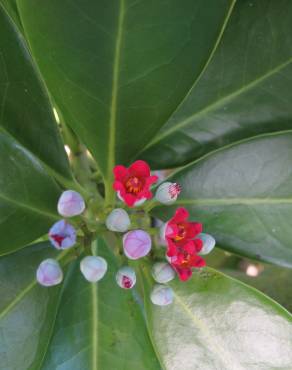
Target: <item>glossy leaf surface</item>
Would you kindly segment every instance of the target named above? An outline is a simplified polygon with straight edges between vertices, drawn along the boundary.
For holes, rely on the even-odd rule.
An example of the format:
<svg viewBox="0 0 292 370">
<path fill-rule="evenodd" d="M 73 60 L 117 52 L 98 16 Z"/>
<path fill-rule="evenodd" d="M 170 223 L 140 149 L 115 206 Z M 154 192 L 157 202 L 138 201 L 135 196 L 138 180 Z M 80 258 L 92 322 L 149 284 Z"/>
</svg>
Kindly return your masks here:
<svg viewBox="0 0 292 370">
<path fill-rule="evenodd" d="M 182 283 L 177 280 L 169 284 L 174 290 L 174 304 L 162 307 L 152 305 L 148 300 L 149 289 L 152 284 L 150 275 L 147 270 L 143 272 L 144 280 L 146 315 L 152 340 L 163 367 L 168 370 L 192 370 L 197 368 L 207 370 L 221 369 L 228 370 L 248 370 L 289 369 L 292 359 L 292 318 L 290 314 L 276 303 L 257 291 L 245 285 L 214 270 L 206 268 L 200 272 L 196 272 L 190 281 Z"/>
<path fill-rule="evenodd" d="M 173 180 L 181 184 L 183 190 L 174 206 L 155 211 L 162 218 L 167 220 L 178 206 L 184 206 L 191 212 L 191 218 L 203 222 L 205 231 L 213 235 L 219 246 L 233 252 L 253 258 L 275 263 L 283 266 L 292 267 L 291 225 L 290 221 L 292 216 L 292 133 L 287 133 L 269 135 L 254 139 L 229 147 L 223 148 L 187 166 L 173 175 Z"/>
<path fill-rule="evenodd" d="M 52 331 L 60 297 L 62 286 L 47 288 L 42 287 L 36 282 L 35 277 L 36 268 L 43 259 L 61 257 L 48 243 L 41 243 L 26 248 L 19 252 L 0 258 L 0 347 L 1 369 L 6 370 L 23 370 L 28 369 L 33 370 L 40 369 L 46 349 L 48 345 Z"/>
<path fill-rule="evenodd" d="M 5 130 L 49 167 L 60 175 L 69 178 L 71 177 L 67 158 L 58 131 L 51 104 L 39 74 L 29 53 L 27 45 L 20 32 L 16 27 L 0 3 L 0 127 Z M 4 2 L 6 8 L 10 10 L 11 14 L 15 14 L 15 2 Z"/>
<path fill-rule="evenodd" d="M 63 1 L 53 0 L 44 3 L 34 0 L 17 1 L 21 19 L 33 53 L 50 91 L 68 124 L 72 127 L 93 154 L 106 178 L 111 178 L 113 166 L 117 163 L 125 164 L 152 138 L 154 134 L 178 106 L 202 71 L 215 47 L 233 4 L 232 0 L 186 0 L 183 5 L 177 0 L 164 1 L 160 0 L 144 1 L 129 0 L 109 1 Z"/>
<path fill-rule="evenodd" d="M 29 152 L 4 133 L 0 133 L 0 254 L 7 253 L 20 248 L 46 233 L 49 227 L 58 217 L 56 207 L 60 191 L 53 179 L 49 177 L 36 158 L 32 156 Z"/>
<path fill-rule="evenodd" d="M 292 15 L 292 2 L 288 0 L 261 0 L 251 1 L 239 0 L 236 4 L 220 43 L 210 63 L 202 76 L 184 102 L 149 144 L 146 151 L 137 156 L 147 160 L 157 168 L 168 168 L 185 164 L 216 148 L 226 144 L 263 133 L 292 129 L 292 35 L 291 31 Z"/>
</svg>

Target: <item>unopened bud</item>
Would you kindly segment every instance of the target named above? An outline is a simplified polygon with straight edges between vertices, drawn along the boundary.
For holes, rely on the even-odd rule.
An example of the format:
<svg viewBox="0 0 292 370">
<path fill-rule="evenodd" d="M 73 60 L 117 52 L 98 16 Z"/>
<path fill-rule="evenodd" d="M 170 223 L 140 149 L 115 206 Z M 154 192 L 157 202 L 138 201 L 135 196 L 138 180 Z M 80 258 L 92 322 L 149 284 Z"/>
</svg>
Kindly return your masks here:
<svg viewBox="0 0 292 370">
<path fill-rule="evenodd" d="M 120 208 L 119 208 L 112 210 L 112 212 L 107 216 L 106 221 L 106 226 L 109 230 L 117 232 L 124 232 L 128 230 L 130 226 L 131 222 L 127 212 Z"/>
<path fill-rule="evenodd" d="M 168 263 L 164 262 L 157 262 L 159 263 L 155 263 L 152 268 L 152 275 L 155 281 L 159 283 L 166 283 L 174 279 L 175 275 L 175 271 L 173 269 Z"/>
<path fill-rule="evenodd" d="M 36 272 L 36 278 L 39 284 L 40 284 L 47 287 L 52 286 L 58 285 L 63 279 L 63 273 L 61 268 L 59 264 L 56 260 L 50 258 L 41 262 Z"/>
<path fill-rule="evenodd" d="M 67 190 L 62 193 L 59 199 L 57 207 L 58 211 L 58 213 L 64 217 L 71 217 L 79 215 L 85 210 L 85 203 L 82 197 L 78 192 L 71 190 Z"/>
<path fill-rule="evenodd" d="M 201 255 L 205 255 L 208 254 L 212 251 L 215 246 L 216 242 L 214 238 L 210 235 L 205 233 L 200 233 L 197 237 L 197 238 L 202 240 L 203 244 L 203 246 L 199 253 L 197 254 Z"/>
<path fill-rule="evenodd" d="M 127 289 L 132 289 L 136 282 L 136 275 L 135 271 L 131 267 L 125 266 L 121 268 L 120 268 L 117 273 L 116 276 L 116 280 L 118 285 L 122 288 Z"/>
<path fill-rule="evenodd" d="M 153 304 L 161 306 L 163 306 L 171 304 L 173 301 L 174 295 L 173 291 L 170 287 L 163 285 L 158 284 L 156 285 L 155 285 L 151 293 L 150 298 Z"/>
<path fill-rule="evenodd" d="M 72 247 L 76 242 L 76 232 L 74 227 L 70 224 L 64 220 L 60 220 L 53 225 L 49 231 L 49 239 L 53 246 L 58 249 L 66 249 Z"/>
<path fill-rule="evenodd" d="M 80 265 L 80 269 L 82 273 L 86 280 L 87 280 L 94 283 L 102 279 L 104 276 L 107 270 L 107 263 L 105 259 L 101 257 L 95 256 L 86 256 L 81 260 Z"/>
<path fill-rule="evenodd" d="M 163 204 L 168 205 L 174 203 L 177 199 L 177 198 L 181 191 L 181 187 L 179 184 L 175 183 L 167 182 L 163 182 L 158 188 L 156 192 L 155 199 L 159 202 Z"/>
<path fill-rule="evenodd" d="M 123 247 L 125 255 L 130 259 L 131 259 L 135 260 L 145 256 L 150 252 L 151 248 L 151 239 L 150 235 L 146 232 L 142 230 L 139 229 L 137 230 L 130 231 L 124 235 L 123 240 Z"/>
</svg>

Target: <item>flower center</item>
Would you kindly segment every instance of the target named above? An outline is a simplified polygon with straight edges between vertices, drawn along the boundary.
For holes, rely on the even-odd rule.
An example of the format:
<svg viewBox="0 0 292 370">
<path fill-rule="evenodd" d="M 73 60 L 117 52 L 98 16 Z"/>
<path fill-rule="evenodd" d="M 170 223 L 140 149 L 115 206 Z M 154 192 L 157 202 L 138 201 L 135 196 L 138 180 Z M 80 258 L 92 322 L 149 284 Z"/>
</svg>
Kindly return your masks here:
<svg viewBox="0 0 292 370">
<path fill-rule="evenodd" d="M 126 276 L 123 276 L 122 279 L 122 283 L 123 287 L 128 289 L 131 288 L 132 284 L 132 282 L 130 278 Z"/>
<path fill-rule="evenodd" d="M 136 194 L 140 192 L 143 186 L 143 184 L 141 180 L 137 177 L 131 177 L 126 181 L 125 185 L 127 192 L 130 193 Z"/>
<path fill-rule="evenodd" d="M 184 259 L 183 259 L 181 263 L 181 267 L 185 267 L 185 268 L 189 267 L 190 261 L 191 256 L 190 255 L 186 255 Z"/>
<path fill-rule="evenodd" d="M 186 234 L 186 226 L 183 224 L 177 224 L 178 230 L 178 234 L 174 237 L 174 241 L 179 241 L 185 238 Z"/>
<path fill-rule="evenodd" d="M 58 234 L 52 234 L 54 235 L 50 235 L 53 240 L 60 246 L 61 246 L 63 241 L 65 238 L 66 237 Z"/>
</svg>

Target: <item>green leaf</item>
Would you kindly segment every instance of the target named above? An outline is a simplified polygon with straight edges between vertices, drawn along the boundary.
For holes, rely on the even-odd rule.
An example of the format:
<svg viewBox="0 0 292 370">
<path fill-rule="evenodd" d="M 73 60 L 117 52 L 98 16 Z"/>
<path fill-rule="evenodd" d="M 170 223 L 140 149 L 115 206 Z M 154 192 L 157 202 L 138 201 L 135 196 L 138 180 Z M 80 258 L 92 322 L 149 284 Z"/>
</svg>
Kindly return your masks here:
<svg viewBox="0 0 292 370">
<path fill-rule="evenodd" d="M 292 129 L 292 33 L 290 32 L 292 20 L 292 2 L 285 0 L 263 0 L 251 1 L 239 0 L 236 4 L 221 41 L 212 59 L 203 75 L 180 107 L 148 145 L 146 151 L 138 154 L 138 158 L 148 160 L 155 168 L 168 168 L 185 164 L 220 146 L 263 133 Z"/>
<path fill-rule="evenodd" d="M 33 53 L 50 91 L 67 123 L 71 126 L 95 157 L 105 178 L 109 183 L 112 176 L 112 168 L 117 163 L 126 164 L 152 137 L 177 107 L 198 78 L 204 68 L 220 37 L 234 2 L 230 0 L 187 0 L 182 4 L 176 0 L 162 0 L 140 1 L 133 0 L 67 1 L 52 0 L 40 3 L 36 0 L 23 0 L 18 2 L 21 19 Z"/>
<path fill-rule="evenodd" d="M 49 177 L 35 157 L 34 157 L 25 149 L 8 136 L 0 132 L 0 254 L 8 253 L 20 248 L 44 234 L 55 220 L 58 219 L 56 207 L 60 191 L 53 179 Z"/>
<path fill-rule="evenodd" d="M 193 278 L 187 282 L 183 283 L 176 280 L 170 284 L 174 291 L 174 303 L 163 307 L 155 306 L 149 302 L 150 287 L 153 283 L 150 275 L 146 268 L 143 272 L 144 279 L 146 317 L 153 342 L 157 353 L 162 362 L 163 368 L 169 370 L 187 370 L 200 369 L 209 370 L 220 369 L 229 370 L 290 369 L 292 360 L 291 340 L 292 336 L 292 316 L 284 309 L 275 302 L 256 290 L 245 285 L 214 270 L 208 268 L 195 272 Z"/>
<path fill-rule="evenodd" d="M 119 288 L 115 281 L 115 274 L 118 268 L 116 259 L 102 242 L 98 243 L 98 254 L 104 257 L 108 263 L 109 270 L 104 278 L 97 284 L 88 283 L 80 273 L 78 262 L 71 271 L 68 283 L 61 301 L 53 336 L 42 370 L 56 369 L 61 370 L 86 370 L 109 369 L 120 370 L 124 369 L 131 370 L 159 370 L 160 366 L 157 360 L 145 326 L 144 320 L 139 306 L 132 295 L 132 291 L 126 291 Z"/>
<path fill-rule="evenodd" d="M 20 143 L 29 150 L 54 172 L 57 172 L 58 176 L 65 177 L 71 179 L 70 171 L 67 158 L 60 137 L 49 99 L 39 74 L 32 60 L 25 42 L 20 32 L 6 12 L 0 3 L 0 126 L 16 139 Z M 5 2 L 7 7 L 15 10 L 15 4 L 12 2 Z"/>
<path fill-rule="evenodd" d="M 171 179 L 182 185 L 182 192 L 174 206 L 161 208 L 153 212 L 165 220 L 171 217 L 176 207 L 184 206 L 190 211 L 192 219 L 202 221 L 205 231 L 213 235 L 220 247 L 245 256 L 278 264 L 283 266 L 292 267 L 292 249 L 291 245 L 292 231 L 291 225 L 292 211 L 292 133 L 279 133 L 266 135 L 231 146 L 224 147 L 185 167 L 173 175 Z"/>
<path fill-rule="evenodd" d="M 207 265 L 221 271 L 226 274 L 242 281 L 245 283 L 254 287 L 270 297 L 276 301 L 289 311 L 292 313 L 292 289 L 287 289 L 292 279 L 292 270 L 288 268 L 284 268 L 266 263 L 260 263 L 229 253 L 223 251 L 216 247 L 206 258 Z M 249 268 L 256 269 L 258 275 L 251 275 Z"/>
<path fill-rule="evenodd" d="M 39 369 L 48 345 L 53 328 L 60 297 L 61 289 L 61 285 L 56 287 L 46 288 L 42 287 L 36 282 L 35 277 L 36 270 L 40 262 L 46 258 L 56 258 L 57 252 L 47 243 L 39 243 L 24 249 L 16 253 L 0 258 L 0 294 L 1 298 L 0 303 L 0 345 L 1 369 L 10 370 L 35 370 Z M 68 251 L 58 254 L 59 260 Z"/>
</svg>

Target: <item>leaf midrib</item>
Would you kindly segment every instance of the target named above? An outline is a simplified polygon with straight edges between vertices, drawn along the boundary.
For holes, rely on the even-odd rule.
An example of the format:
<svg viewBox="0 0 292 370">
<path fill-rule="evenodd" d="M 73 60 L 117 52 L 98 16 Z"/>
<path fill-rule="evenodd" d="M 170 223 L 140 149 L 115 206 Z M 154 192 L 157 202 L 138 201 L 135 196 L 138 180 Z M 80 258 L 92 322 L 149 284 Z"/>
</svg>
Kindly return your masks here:
<svg viewBox="0 0 292 370">
<path fill-rule="evenodd" d="M 263 205 L 292 204 L 292 198 L 206 198 L 202 199 L 196 198 L 198 199 L 178 199 L 176 203 L 178 205 L 200 205 L 213 206 L 220 205 L 224 206 L 241 205 Z"/>
<path fill-rule="evenodd" d="M 122 42 L 123 30 L 125 14 L 125 0 L 119 0 L 119 10 L 116 41 L 115 46 L 113 65 L 112 91 L 111 98 L 110 110 L 109 119 L 109 131 L 108 154 L 107 179 L 108 183 L 112 177 L 112 170 L 115 164 L 115 152 L 116 132 L 117 110 L 118 91 L 119 83 L 119 76 Z M 107 187 L 107 202 L 110 202 L 113 192 L 111 188 L 111 183 Z"/>
<path fill-rule="evenodd" d="M 217 100 L 185 119 L 179 122 L 168 129 L 163 131 L 160 135 L 158 135 L 144 147 L 143 151 L 147 149 L 163 139 L 168 136 L 182 128 L 193 122 L 194 119 L 200 118 L 208 113 L 213 110 L 223 105 L 227 102 L 235 98 L 248 91 L 259 84 L 288 66 L 292 61 L 292 57 L 286 61 L 280 64 L 266 73 L 266 74 L 254 80 L 220 99 Z"/>
<path fill-rule="evenodd" d="M 189 308 L 187 304 L 185 304 L 182 298 L 178 294 L 174 289 L 174 294 L 177 302 L 183 309 L 190 318 L 193 325 L 197 328 L 202 332 L 204 336 L 204 340 L 206 340 L 209 344 L 208 348 L 219 357 L 224 365 L 224 369 L 229 370 L 227 369 L 233 370 L 236 362 L 236 370 L 244 370 L 240 365 L 235 359 L 234 356 L 230 356 L 230 355 L 225 349 L 221 347 L 219 341 L 214 341 L 213 336 L 210 332 L 208 326 L 200 319 L 195 316 Z"/>
<path fill-rule="evenodd" d="M 1 193 L 0 194 L 0 199 L 2 199 L 7 202 L 17 206 L 17 207 L 26 209 L 30 211 L 31 212 L 36 213 L 49 218 L 51 219 L 58 220 L 59 218 L 57 215 L 31 206 L 21 202 L 17 201 L 14 200 L 8 197 Z"/>
</svg>

